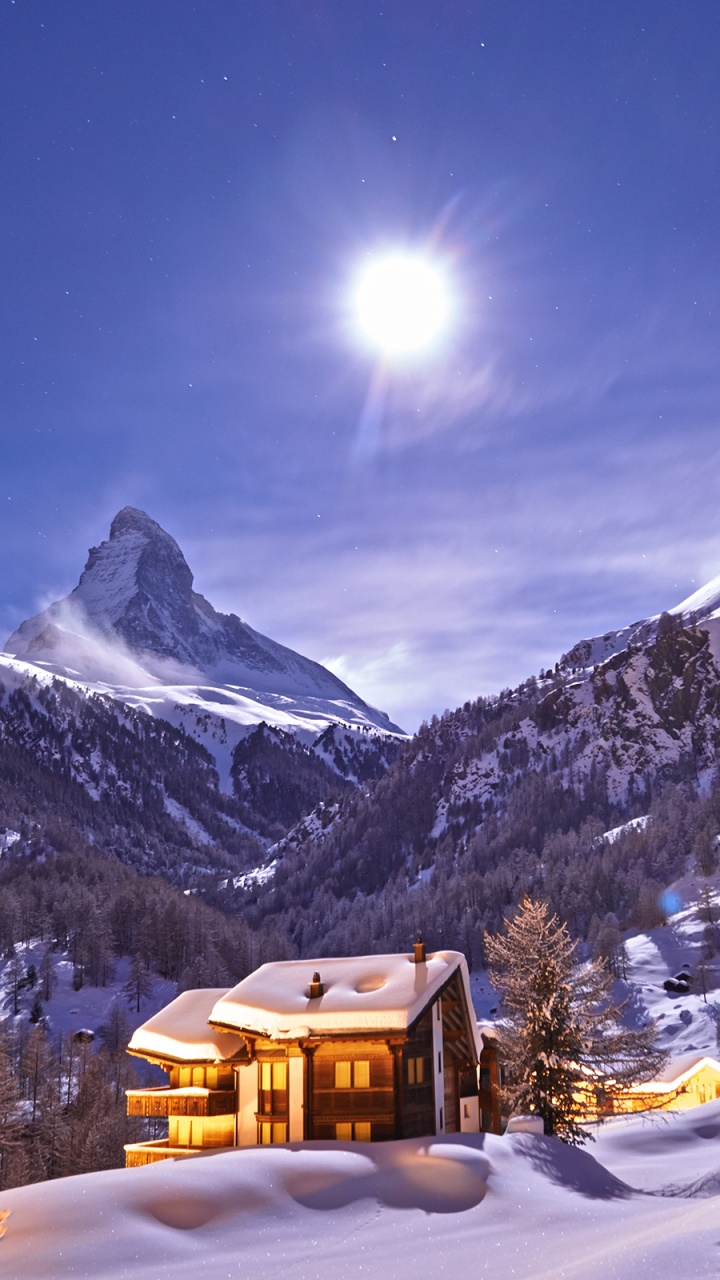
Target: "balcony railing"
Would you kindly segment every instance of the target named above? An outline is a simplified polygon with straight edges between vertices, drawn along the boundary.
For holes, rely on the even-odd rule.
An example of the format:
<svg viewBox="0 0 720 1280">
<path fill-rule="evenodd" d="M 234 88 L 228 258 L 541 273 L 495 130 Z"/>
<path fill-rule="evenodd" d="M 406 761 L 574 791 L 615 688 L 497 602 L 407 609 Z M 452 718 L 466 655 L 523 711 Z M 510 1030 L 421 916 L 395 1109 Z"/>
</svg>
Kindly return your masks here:
<svg viewBox="0 0 720 1280">
<path fill-rule="evenodd" d="M 128 1116 L 153 1117 L 185 1116 L 190 1117 L 208 1117 L 232 1114 L 236 1108 L 236 1096 L 234 1090 L 209 1090 L 204 1088 L 192 1087 L 174 1089 L 160 1087 L 127 1091 L 127 1112 Z"/>
</svg>

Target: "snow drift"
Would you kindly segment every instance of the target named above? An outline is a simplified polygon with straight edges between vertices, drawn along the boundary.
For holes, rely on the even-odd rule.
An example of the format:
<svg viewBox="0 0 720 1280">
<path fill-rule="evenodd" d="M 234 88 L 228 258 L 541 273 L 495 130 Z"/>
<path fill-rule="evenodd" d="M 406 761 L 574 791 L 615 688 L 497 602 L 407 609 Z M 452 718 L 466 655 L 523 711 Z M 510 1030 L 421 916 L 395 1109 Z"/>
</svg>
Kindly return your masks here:
<svg viewBox="0 0 720 1280">
<path fill-rule="evenodd" d="M 348 1280 L 363 1277 L 414 1280 L 419 1276 L 470 1275 L 498 1280 L 653 1280 L 665 1273 L 690 1280 L 717 1275 L 720 1268 L 720 1102 L 651 1123 L 633 1117 L 610 1123 L 592 1150 L 578 1150 L 533 1134 L 459 1136 L 378 1144 L 311 1144 L 243 1150 L 29 1186 L 2 1194 L 0 1207 L 12 1210 L 0 1248 L 0 1266 L 14 1280 L 60 1280 L 84 1274 L 98 1280 L 153 1280 L 166 1275 L 178 1280 L 251 1275 L 257 1280 Z"/>
</svg>

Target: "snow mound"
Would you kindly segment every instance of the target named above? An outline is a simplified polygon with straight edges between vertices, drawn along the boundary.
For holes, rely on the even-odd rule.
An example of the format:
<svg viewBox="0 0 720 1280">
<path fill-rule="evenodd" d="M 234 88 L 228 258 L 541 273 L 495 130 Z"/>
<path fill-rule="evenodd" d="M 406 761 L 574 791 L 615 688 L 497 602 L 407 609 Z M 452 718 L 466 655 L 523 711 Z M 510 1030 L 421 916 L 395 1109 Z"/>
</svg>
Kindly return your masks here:
<svg viewBox="0 0 720 1280">
<path fill-rule="evenodd" d="M 313 1143 L 241 1150 L 28 1186 L 3 1193 L 1 1208 L 11 1210 L 0 1252 L 3 1272 L 17 1280 L 65 1280 L 82 1274 L 101 1280 L 154 1280 L 165 1274 L 176 1280 L 208 1280 L 241 1273 L 262 1280 L 359 1280 L 363 1277 L 403 1280 L 466 1273 L 501 1280 L 656 1280 L 657 1275 L 674 1274 L 687 1280 L 718 1274 L 718 1140 L 708 1134 L 720 1126 L 719 1102 L 652 1124 L 633 1116 L 609 1123 L 591 1154 L 538 1135 L 461 1135 L 375 1144 Z M 692 1169 L 696 1188 L 672 1195 L 660 1189 Z"/>
</svg>

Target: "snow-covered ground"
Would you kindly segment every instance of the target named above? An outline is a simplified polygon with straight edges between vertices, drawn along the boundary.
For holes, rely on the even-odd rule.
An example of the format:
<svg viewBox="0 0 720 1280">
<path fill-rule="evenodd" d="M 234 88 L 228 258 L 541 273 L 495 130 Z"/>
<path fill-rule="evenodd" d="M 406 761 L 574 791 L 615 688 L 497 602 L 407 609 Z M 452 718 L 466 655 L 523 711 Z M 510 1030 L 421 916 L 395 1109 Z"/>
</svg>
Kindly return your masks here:
<svg viewBox="0 0 720 1280">
<path fill-rule="evenodd" d="M 706 1052 L 720 1058 L 720 954 L 703 958 L 704 932 L 708 923 L 706 911 L 702 904 L 702 893 L 707 890 L 714 922 L 720 923 L 720 872 L 709 879 L 689 873 L 661 895 L 667 914 L 668 922 L 646 934 L 629 934 L 626 939 L 629 998 L 628 1012 L 630 1020 L 642 1015 L 659 1020 L 661 1046 L 668 1049 L 673 1057 L 694 1052 Z M 681 971 L 685 965 L 691 974 L 690 990 L 685 994 L 667 993 L 662 983 Z"/>
<path fill-rule="evenodd" d="M 125 1012 L 129 1031 L 134 1029 L 175 997 L 177 988 L 174 983 L 158 977 L 153 978 L 152 993 L 142 999 L 140 1012 L 123 990 L 130 970 L 127 956 L 118 960 L 111 980 L 104 986 L 93 986 L 87 980 L 78 991 L 73 988 L 74 965 L 66 953 L 53 953 L 53 975 L 50 999 L 42 1002 L 42 1012 L 50 1034 L 63 1036 L 82 1030 L 89 1030 L 96 1034 L 107 1021 L 116 1000 Z M 10 959 L 2 958 L 0 962 L 0 1022 L 13 1016 L 13 985 Z M 25 973 L 32 963 L 39 973 L 47 944 L 36 942 L 17 945 L 16 951 Z M 25 986 L 20 990 L 18 1020 L 27 1021 L 35 997 L 42 992 L 43 978 L 39 977 L 33 987 Z"/>
<path fill-rule="evenodd" d="M 596 1145 L 580 1151 L 535 1134 L 480 1135 L 376 1144 L 310 1144 L 245 1150 L 43 1183 L 2 1193 L 0 1207 L 11 1211 L 0 1247 L 0 1271 L 14 1280 L 60 1280 L 83 1276 L 99 1280 L 199 1280 L 252 1275 L 255 1280 L 397 1280 L 464 1275 L 520 1280 L 656 1280 L 659 1275 L 691 1280 L 720 1275 L 720 1101 L 677 1116 L 649 1122 L 634 1118 L 610 1122 Z"/>
</svg>

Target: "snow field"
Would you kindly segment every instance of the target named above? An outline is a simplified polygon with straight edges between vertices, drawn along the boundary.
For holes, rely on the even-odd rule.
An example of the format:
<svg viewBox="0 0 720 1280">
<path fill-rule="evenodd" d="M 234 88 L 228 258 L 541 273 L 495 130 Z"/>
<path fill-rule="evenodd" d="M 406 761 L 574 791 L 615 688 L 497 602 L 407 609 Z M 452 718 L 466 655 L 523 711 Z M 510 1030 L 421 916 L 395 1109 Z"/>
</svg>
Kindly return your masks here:
<svg viewBox="0 0 720 1280">
<path fill-rule="evenodd" d="M 720 1274 L 720 1101 L 687 1113 L 650 1122 L 633 1117 L 611 1122 L 594 1148 L 578 1150 L 536 1135 L 470 1135 L 379 1144 L 311 1144 L 243 1150 L 38 1184 L 3 1193 L 1 1208 L 12 1210 L 0 1249 L 0 1269 L 13 1280 L 62 1280 L 86 1275 L 98 1280 L 195 1280 L 252 1275 L 257 1280 L 359 1280 L 360 1276 L 396 1280 L 462 1275 L 527 1280 L 655 1280 L 661 1274 L 691 1280 Z"/>
</svg>

